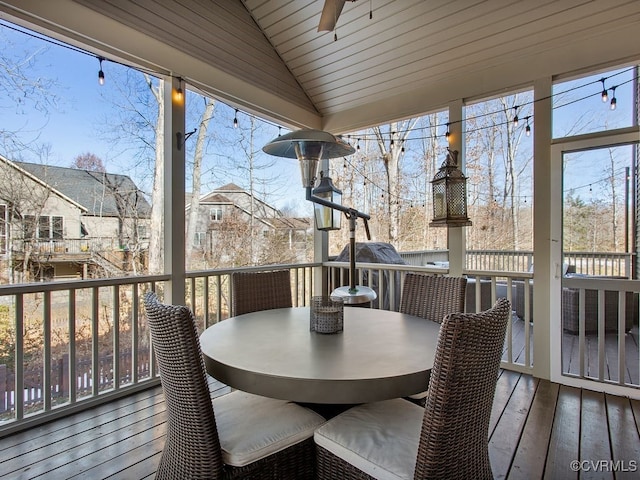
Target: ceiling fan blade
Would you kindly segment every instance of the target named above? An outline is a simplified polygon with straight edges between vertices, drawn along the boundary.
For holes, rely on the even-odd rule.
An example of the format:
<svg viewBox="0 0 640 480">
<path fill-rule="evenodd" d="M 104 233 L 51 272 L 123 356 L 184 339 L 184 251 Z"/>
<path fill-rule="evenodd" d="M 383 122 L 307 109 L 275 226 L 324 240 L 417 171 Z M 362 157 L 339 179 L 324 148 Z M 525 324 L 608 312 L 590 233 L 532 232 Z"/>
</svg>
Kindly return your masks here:
<svg viewBox="0 0 640 480">
<path fill-rule="evenodd" d="M 343 8 L 346 0 L 325 0 L 320 20 L 318 27 L 318 32 L 323 31 L 333 31 L 335 27 L 337 20 L 340 15 Z"/>
</svg>

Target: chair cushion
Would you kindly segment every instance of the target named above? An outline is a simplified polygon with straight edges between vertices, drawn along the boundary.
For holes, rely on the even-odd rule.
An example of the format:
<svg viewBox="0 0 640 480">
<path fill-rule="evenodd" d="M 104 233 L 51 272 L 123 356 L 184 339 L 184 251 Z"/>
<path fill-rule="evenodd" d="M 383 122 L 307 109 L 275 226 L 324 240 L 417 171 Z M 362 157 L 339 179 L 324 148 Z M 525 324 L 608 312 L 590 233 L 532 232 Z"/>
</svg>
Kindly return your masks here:
<svg viewBox="0 0 640 480">
<path fill-rule="evenodd" d="M 421 400 L 425 399 L 428 393 L 428 391 L 424 391 L 416 394 L 410 395 L 409 398 L 416 400 Z"/>
<path fill-rule="evenodd" d="M 213 400 L 213 404 L 224 464 L 239 467 L 247 465 L 311 437 L 316 429 L 325 422 L 324 418 L 311 410 L 291 402 L 264 397 L 240 391 L 235 391 L 229 394 L 218 397 Z"/>
<path fill-rule="evenodd" d="M 354 407 L 330 420 L 317 430 L 314 436 L 315 443 L 369 475 L 382 480 L 413 479 L 424 412 L 422 407 L 401 399 L 393 399 Z"/>
</svg>

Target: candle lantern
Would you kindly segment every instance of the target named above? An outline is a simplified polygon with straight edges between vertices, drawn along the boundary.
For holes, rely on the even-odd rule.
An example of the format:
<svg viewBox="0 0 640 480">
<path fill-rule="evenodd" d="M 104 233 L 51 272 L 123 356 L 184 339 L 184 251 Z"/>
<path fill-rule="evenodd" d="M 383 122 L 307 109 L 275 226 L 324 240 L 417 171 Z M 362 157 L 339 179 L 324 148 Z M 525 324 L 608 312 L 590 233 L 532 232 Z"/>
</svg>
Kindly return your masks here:
<svg viewBox="0 0 640 480">
<path fill-rule="evenodd" d="M 433 202 L 433 219 L 429 226 L 447 226 L 454 227 L 469 226 L 473 224 L 467 216 L 467 205 L 466 182 L 467 179 L 458 167 L 457 157 L 458 151 L 448 150 L 447 156 L 441 167 L 432 180 Z"/>
<path fill-rule="evenodd" d="M 316 228 L 323 231 L 339 230 L 341 227 L 341 222 L 342 212 L 325 204 L 314 203 L 314 210 L 315 214 Z M 341 205 L 342 192 L 334 185 L 331 178 L 323 175 L 322 170 L 320 173 L 320 183 L 312 192 L 313 196 L 324 199 L 328 204 Z"/>
</svg>

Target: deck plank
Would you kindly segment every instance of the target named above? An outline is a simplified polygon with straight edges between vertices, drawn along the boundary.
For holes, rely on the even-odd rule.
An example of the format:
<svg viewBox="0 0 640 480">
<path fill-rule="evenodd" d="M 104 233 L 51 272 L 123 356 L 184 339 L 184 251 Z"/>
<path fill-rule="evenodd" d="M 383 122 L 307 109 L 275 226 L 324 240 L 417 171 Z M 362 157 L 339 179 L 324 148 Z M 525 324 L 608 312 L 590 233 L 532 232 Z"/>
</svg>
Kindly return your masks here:
<svg viewBox="0 0 640 480">
<path fill-rule="evenodd" d="M 626 398 L 610 395 L 606 395 L 606 409 L 613 457 L 614 463 L 613 467 L 616 468 L 615 476 L 616 480 L 638 478 L 637 466 L 637 461 L 640 461 L 640 436 L 637 428 L 628 428 L 631 426 L 635 426 L 635 422 L 633 409 L 630 400 Z M 636 459 L 636 464 L 630 464 L 630 459 Z"/>
<path fill-rule="evenodd" d="M 129 396 L 76 413 L 66 418 L 64 422 L 53 421 L 25 431 L 16 433 L 10 436 L 0 439 L 0 456 L 5 459 L 24 454 L 52 443 L 53 439 L 66 436 L 79 435 L 100 425 L 105 422 L 104 418 L 110 417 L 115 418 L 137 413 L 138 409 L 165 402 L 160 386 L 154 389 L 141 391 Z M 12 441 L 7 441 L 9 437 Z"/>
<path fill-rule="evenodd" d="M 574 387 L 560 386 L 554 415 L 554 419 L 549 441 L 548 453 L 543 478 L 548 479 L 578 479 L 578 473 L 571 470 L 570 465 L 572 461 L 579 459 L 580 437 L 581 391 Z"/>
<path fill-rule="evenodd" d="M 560 385 L 544 380 L 540 380 L 520 439 L 513 462 L 508 474 L 508 478 L 517 480 L 522 479 L 539 478 L 543 476 L 545 463 L 548 451 L 550 434 L 552 429 L 557 398 Z"/>
<path fill-rule="evenodd" d="M 603 393 L 582 390 L 582 397 L 581 423 L 580 442 L 580 460 L 589 462 L 610 461 L 612 459 L 605 401 L 605 397 Z M 613 472 L 593 466 L 596 464 L 588 463 L 580 473 L 580 479 L 613 479 Z"/>
<path fill-rule="evenodd" d="M 549 479 L 578 479 L 578 473 L 570 471 L 571 460 L 609 460 L 617 466 L 616 479 L 636 478 L 638 472 L 622 471 L 622 467 L 631 467 L 640 456 L 640 401 L 566 387 L 512 371 L 500 370 L 490 423 L 489 452 L 495 477 L 512 480 L 544 478 Z M 160 386 L 121 399 L 0 439 L 0 479 L 75 478 L 130 480 L 153 478 L 164 446 L 166 426 L 164 399 Z M 212 397 L 227 393 L 231 389 L 209 378 Z M 614 478 L 611 472 L 582 472 L 581 478 Z"/>
<path fill-rule="evenodd" d="M 514 390 L 522 374 L 516 372 L 505 370 L 501 370 L 497 381 L 496 388 L 489 427 L 489 437 L 491 437 L 499 420 L 503 413 L 506 405 Z"/>
<path fill-rule="evenodd" d="M 29 478 L 34 478 L 40 475 L 52 475 L 58 478 L 67 478 L 79 471 L 83 471 L 99 461 L 106 455 L 118 455 L 122 448 L 133 448 L 137 444 L 146 442 L 164 435 L 166 418 L 164 414 L 164 403 L 161 411 L 141 412 L 135 421 L 127 417 L 108 423 L 90 435 L 86 433 L 79 438 L 75 435 L 51 446 L 41 449 L 36 462 L 11 463 L 7 470 L 19 475 L 27 474 Z"/>
<path fill-rule="evenodd" d="M 495 429 L 489 440 L 489 455 L 495 479 L 506 478 L 520 438 L 536 389 L 538 380 L 528 375 L 521 375 L 515 389 L 509 399 Z"/>
</svg>

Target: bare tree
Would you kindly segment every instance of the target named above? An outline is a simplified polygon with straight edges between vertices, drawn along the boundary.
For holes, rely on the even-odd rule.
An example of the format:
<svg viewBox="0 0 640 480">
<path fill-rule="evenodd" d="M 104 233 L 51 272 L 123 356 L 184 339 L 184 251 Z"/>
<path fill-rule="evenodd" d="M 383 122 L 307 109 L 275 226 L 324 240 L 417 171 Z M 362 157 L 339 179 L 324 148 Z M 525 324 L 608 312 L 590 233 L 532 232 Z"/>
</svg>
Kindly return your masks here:
<svg viewBox="0 0 640 480">
<path fill-rule="evenodd" d="M 13 115 L 12 129 L 0 129 L 0 141 L 7 156 L 17 159 L 17 155 L 25 151 L 37 154 L 37 141 L 39 132 L 48 120 L 48 114 L 53 109 L 58 109 L 60 98 L 55 90 L 58 84 L 54 79 L 43 75 L 33 75 L 33 69 L 42 63 L 49 49 L 41 46 L 37 47 L 29 42 L 15 43 L 8 34 L 6 27 L 0 25 L 0 40 L 3 47 L 0 51 L 0 110 L 3 115 L 8 114 Z M 43 124 L 39 127 L 25 114 L 33 110 L 40 113 L 43 119 Z M 20 118 L 23 114 L 28 124 L 21 124 Z M 31 134 L 31 138 L 26 137 Z"/>
<path fill-rule="evenodd" d="M 77 156 L 74 160 L 71 166 L 73 168 L 90 171 L 99 172 L 105 172 L 106 170 L 102 161 L 98 156 L 90 152 L 86 152 Z"/>
<path fill-rule="evenodd" d="M 155 154 L 154 173 L 151 201 L 150 241 L 149 248 L 149 273 L 161 273 L 164 269 L 164 147 L 164 120 L 165 116 L 164 89 L 165 82 L 161 80 L 156 83 L 149 75 L 145 74 L 146 83 L 157 103 L 156 123 L 153 127 L 154 150 Z"/>
<path fill-rule="evenodd" d="M 139 274 L 143 261 L 141 257 L 143 248 L 138 235 L 139 226 L 144 225 L 141 221 L 141 192 L 136 188 L 134 183 L 127 177 L 122 175 L 115 175 L 102 172 L 98 180 L 103 184 L 106 191 L 114 199 L 118 218 L 118 244 L 123 247 L 124 252 L 123 265 L 123 270 L 130 270 L 135 274 Z"/>
<path fill-rule="evenodd" d="M 388 132 L 384 133 L 381 127 L 373 127 L 373 131 L 376 137 L 382 161 L 386 170 L 387 189 L 386 208 L 389 221 L 388 230 L 388 238 L 390 243 L 397 243 L 398 239 L 399 223 L 399 215 L 400 205 L 398 200 L 401 196 L 400 185 L 400 161 L 406 140 L 417 121 L 417 118 L 392 123 L 388 125 Z"/>
<path fill-rule="evenodd" d="M 186 257 L 187 267 L 191 266 L 190 265 L 196 233 L 199 210 L 201 190 L 202 164 L 205 151 L 205 145 L 210 122 L 214 115 L 215 100 L 204 97 L 205 107 L 200 118 L 197 134 L 195 150 L 193 156 L 192 183 L 189 216 L 187 223 L 186 242 Z"/>
</svg>

